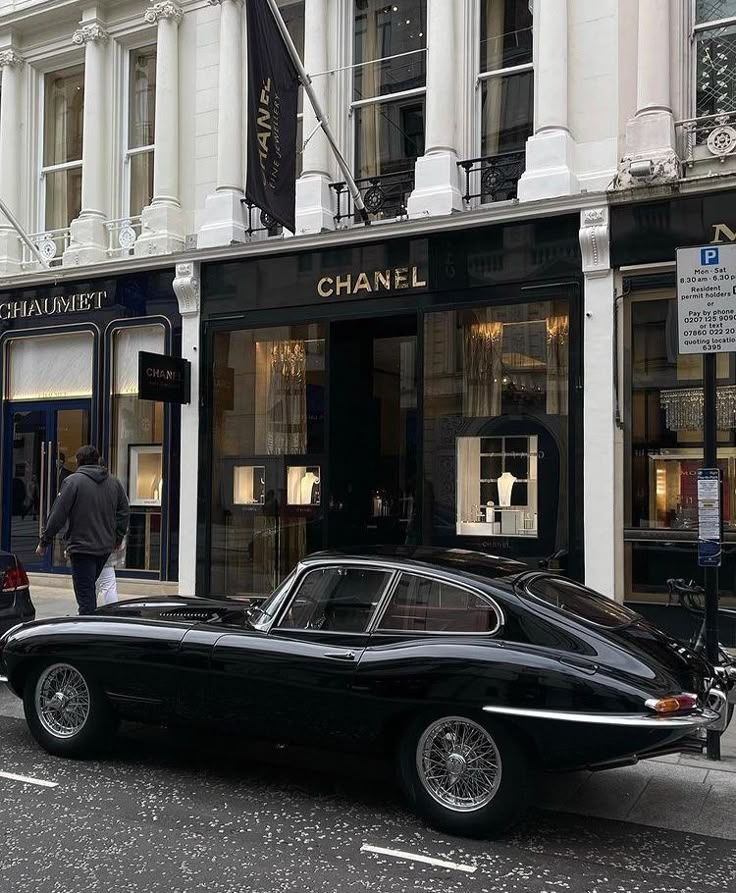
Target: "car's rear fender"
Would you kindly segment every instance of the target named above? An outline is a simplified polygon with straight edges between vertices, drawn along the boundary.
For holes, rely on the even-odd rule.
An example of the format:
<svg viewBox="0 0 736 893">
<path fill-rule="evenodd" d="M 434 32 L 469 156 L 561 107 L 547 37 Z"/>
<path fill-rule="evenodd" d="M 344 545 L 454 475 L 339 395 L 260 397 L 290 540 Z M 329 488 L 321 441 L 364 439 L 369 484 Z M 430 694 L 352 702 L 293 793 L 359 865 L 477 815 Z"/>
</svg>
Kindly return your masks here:
<svg viewBox="0 0 736 893">
<path fill-rule="evenodd" d="M 90 616 L 41 621 L 25 625 L 11 632 L 2 642 L 2 659 L 11 689 L 20 696 L 28 676 L 39 665 L 53 661 L 68 661 L 94 677 L 110 697 L 142 703 L 167 705 L 173 693 L 179 689 L 176 684 L 177 656 L 180 643 L 189 627 L 187 623 L 171 624 Z"/>
</svg>

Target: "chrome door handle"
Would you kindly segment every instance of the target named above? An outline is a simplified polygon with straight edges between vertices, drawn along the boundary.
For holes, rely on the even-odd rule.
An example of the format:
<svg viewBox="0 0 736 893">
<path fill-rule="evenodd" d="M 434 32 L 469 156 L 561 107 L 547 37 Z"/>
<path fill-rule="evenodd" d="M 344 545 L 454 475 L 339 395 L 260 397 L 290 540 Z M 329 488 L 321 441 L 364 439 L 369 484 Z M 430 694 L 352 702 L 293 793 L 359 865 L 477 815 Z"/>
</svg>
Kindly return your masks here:
<svg viewBox="0 0 736 893">
<path fill-rule="evenodd" d="M 334 652 L 325 652 L 323 656 L 327 658 L 336 659 L 347 661 L 351 661 L 355 659 L 355 653 L 351 651 L 338 651 Z"/>
</svg>

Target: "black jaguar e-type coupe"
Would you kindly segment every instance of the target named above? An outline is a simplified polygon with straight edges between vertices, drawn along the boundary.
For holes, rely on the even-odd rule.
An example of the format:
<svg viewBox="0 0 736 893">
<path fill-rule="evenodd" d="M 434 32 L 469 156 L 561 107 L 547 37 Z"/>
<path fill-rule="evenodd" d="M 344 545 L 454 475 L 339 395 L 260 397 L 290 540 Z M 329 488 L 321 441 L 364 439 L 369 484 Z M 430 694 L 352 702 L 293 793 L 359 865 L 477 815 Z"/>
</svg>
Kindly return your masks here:
<svg viewBox="0 0 736 893">
<path fill-rule="evenodd" d="M 534 769 L 606 768 L 689 748 L 701 749 L 706 729 L 724 730 L 727 722 L 729 685 L 702 659 L 623 607 L 564 578 L 477 553 L 419 548 L 388 551 L 317 554 L 301 562 L 271 597 L 257 607 L 236 601 L 177 597 L 134 600 L 99 609 L 96 615 L 40 621 L 13 629 L 0 640 L 0 671 L 23 702 L 30 730 L 44 748 L 57 755 L 82 756 L 98 748 L 111 735 L 118 717 L 172 723 L 203 723 L 278 742 L 381 751 L 395 758 L 402 785 L 413 807 L 437 827 L 457 834 L 488 835 L 503 831 L 522 814 L 532 792 Z"/>
</svg>

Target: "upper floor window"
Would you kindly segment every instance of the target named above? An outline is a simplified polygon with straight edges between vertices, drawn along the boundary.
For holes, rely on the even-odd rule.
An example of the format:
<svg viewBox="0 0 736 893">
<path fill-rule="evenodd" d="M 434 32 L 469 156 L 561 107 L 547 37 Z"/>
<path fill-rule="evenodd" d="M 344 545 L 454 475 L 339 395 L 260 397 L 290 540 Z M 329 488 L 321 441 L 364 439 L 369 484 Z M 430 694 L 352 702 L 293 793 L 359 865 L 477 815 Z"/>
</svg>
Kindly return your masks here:
<svg viewBox="0 0 736 893">
<path fill-rule="evenodd" d="M 304 0 L 277 0 L 284 21 L 301 59 L 304 57 L 305 4 Z M 296 173 L 297 177 L 302 173 L 303 119 L 303 111 L 304 91 L 300 86 L 298 97 Z"/>
<path fill-rule="evenodd" d="M 481 155 L 490 156 L 524 150 L 526 141 L 533 131 L 532 5 L 530 0 L 480 0 L 480 57 L 479 78 L 481 86 L 481 136 L 480 141 Z"/>
<path fill-rule="evenodd" d="M 417 157 L 423 154 L 426 80 L 426 0 L 397 0 L 393 4 L 381 0 L 354 0 L 354 68 L 352 109 L 355 119 L 355 171 L 358 178 L 403 173 L 412 168 Z"/>
<path fill-rule="evenodd" d="M 150 204 L 153 197 L 153 177 L 155 142 L 156 62 L 156 47 L 133 50 L 130 54 L 129 95 L 128 102 L 128 140 L 126 156 L 126 162 L 129 174 L 128 178 L 129 196 L 129 212 L 131 216 L 138 216 L 144 207 Z"/>
<path fill-rule="evenodd" d="M 81 212 L 82 156 L 84 91 L 84 66 L 77 66 L 62 71 L 46 74 L 44 84 L 44 112 L 43 155 L 41 173 L 44 206 L 43 225 L 46 230 L 65 229 Z"/>
<path fill-rule="evenodd" d="M 696 117 L 736 111 L 736 0 L 696 0 L 695 9 L 696 71 Z"/>
</svg>

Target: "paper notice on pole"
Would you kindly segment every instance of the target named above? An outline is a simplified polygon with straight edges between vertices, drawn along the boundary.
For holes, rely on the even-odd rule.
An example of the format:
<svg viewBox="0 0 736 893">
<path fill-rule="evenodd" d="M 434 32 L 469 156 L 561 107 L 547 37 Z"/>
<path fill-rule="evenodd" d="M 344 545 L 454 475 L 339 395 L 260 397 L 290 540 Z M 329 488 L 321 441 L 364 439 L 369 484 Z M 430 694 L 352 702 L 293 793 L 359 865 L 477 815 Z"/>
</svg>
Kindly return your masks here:
<svg viewBox="0 0 736 893">
<path fill-rule="evenodd" d="M 680 353 L 703 353 L 736 351 L 736 245 L 710 245 L 701 247 L 677 249 L 678 328 Z"/>
<path fill-rule="evenodd" d="M 698 512 L 698 557 L 700 566 L 720 566 L 721 560 L 721 475 L 719 469 L 699 469 L 697 484 Z"/>
</svg>

